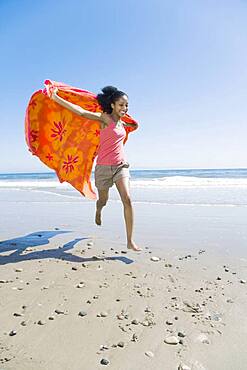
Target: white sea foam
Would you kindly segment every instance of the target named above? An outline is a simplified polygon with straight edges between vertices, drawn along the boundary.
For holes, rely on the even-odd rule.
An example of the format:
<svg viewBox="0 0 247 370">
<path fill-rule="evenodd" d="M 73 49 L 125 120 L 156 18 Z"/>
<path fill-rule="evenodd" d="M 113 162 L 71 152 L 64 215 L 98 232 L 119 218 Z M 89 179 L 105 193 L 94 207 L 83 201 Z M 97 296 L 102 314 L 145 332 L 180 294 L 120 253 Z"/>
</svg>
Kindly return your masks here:
<svg viewBox="0 0 247 370">
<path fill-rule="evenodd" d="M 212 187 L 221 188 L 243 188 L 247 189 L 247 178 L 204 178 L 200 177 L 178 176 L 174 176 L 170 177 L 166 177 L 149 179 L 131 179 L 131 187 L 136 188 L 144 188 L 149 189 L 154 188 L 158 189 L 175 188 L 214 188 Z M 54 179 L 55 180 L 31 180 L 33 181 L 27 180 L 11 180 L 13 181 L 0 180 L 0 188 L 44 188 L 71 189 L 71 185 L 65 182 L 61 184 L 58 180 Z"/>
<path fill-rule="evenodd" d="M 26 180 L 20 181 L 16 181 L 12 180 L 14 181 L 0 181 L 0 188 L 47 188 L 68 188 L 72 186 L 65 182 L 63 183 L 58 183 L 60 182 L 56 180 L 50 181 L 42 181 L 44 180 L 36 181 L 24 181 Z"/>
<path fill-rule="evenodd" d="M 158 178 L 147 180 L 135 180 L 131 181 L 132 187 L 147 188 L 192 188 L 199 187 L 197 188 L 212 187 L 222 187 L 226 188 L 228 187 L 247 188 L 247 178 L 202 178 L 198 177 L 176 176 L 171 177 L 166 177 Z"/>
</svg>

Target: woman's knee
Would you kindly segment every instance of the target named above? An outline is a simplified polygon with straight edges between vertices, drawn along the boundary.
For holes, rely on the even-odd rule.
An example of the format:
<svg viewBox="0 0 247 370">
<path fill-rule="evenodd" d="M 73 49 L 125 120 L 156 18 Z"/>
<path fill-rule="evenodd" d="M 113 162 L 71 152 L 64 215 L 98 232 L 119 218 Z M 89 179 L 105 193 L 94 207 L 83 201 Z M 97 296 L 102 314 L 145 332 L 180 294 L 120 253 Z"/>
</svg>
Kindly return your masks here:
<svg viewBox="0 0 247 370">
<path fill-rule="evenodd" d="M 99 198 L 97 201 L 98 205 L 102 207 L 103 207 L 107 204 L 108 198 L 109 197 L 104 197 L 106 198 Z"/>
</svg>

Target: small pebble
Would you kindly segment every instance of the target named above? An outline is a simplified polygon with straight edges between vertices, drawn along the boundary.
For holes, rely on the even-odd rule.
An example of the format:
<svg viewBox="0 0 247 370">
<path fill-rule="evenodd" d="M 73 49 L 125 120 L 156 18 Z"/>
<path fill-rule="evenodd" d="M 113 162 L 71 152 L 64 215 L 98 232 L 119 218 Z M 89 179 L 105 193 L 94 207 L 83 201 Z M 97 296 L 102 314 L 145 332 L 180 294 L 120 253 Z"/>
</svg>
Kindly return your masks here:
<svg viewBox="0 0 247 370">
<path fill-rule="evenodd" d="M 106 312 L 101 312 L 100 315 L 102 317 L 107 317 L 108 315 L 108 313 Z"/>
<path fill-rule="evenodd" d="M 172 322 L 168 320 L 166 322 L 167 325 L 173 325 L 173 322 Z"/>
<path fill-rule="evenodd" d="M 45 321 L 44 320 L 40 320 L 36 323 L 39 325 L 45 325 Z"/>
<path fill-rule="evenodd" d="M 134 333 L 131 340 L 134 342 L 137 342 L 138 338 L 136 334 Z"/>
<path fill-rule="evenodd" d="M 100 350 L 105 350 L 109 349 L 109 346 L 107 345 L 101 345 L 100 348 Z"/>
<path fill-rule="evenodd" d="M 9 336 L 14 336 L 18 333 L 14 330 L 11 330 L 9 334 Z"/>
<path fill-rule="evenodd" d="M 93 246 L 94 245 L 92 241 L 88 241 L 90 242 L 87 242 L 87 246 Z"/>
<path fill-rule="evenodd" d="M 137 325 L 139 324 L 139 321 L 137 319 L 133 319 L 131 322 L 132 324 Z"/>
<path fill-rule="evenodd" d="M 153 352 L 149 351 L 146 351 L 145 354 L 147 356 L 153 358 L 154 356 Z"/>
<path fill-rule="evenodd" d="M 100 363 L 103 365 L 107 365 L 111 362 L 110 361 L 104 358 L 102 359 L 101 359 Z"/>
<path fill-rule="evenodd" d="M 83 317 L 87 315 L 87 312 L 83 311 L 81 311 L 77 314 L 82 317 Z"/>
<path fill-rule="evenodd" d="M 55 313 L 60 314 L 65 314 L 65 312 L 64 311 L 59 309 L 55 309 Z"/>
<path fill-rule="evenodd" d="M 149 321 L 145 320 L 142 322 L 143 327 L 144 326 L 149 326 Z"/>
<path fill-rule="evenodd" d="M 80 283 L 76 285 L 77 288 L 81 288 L 85 287 L 84 283 Z"/>
<path fill-rule="evenodd" d="M 175 345 L 179 343 L 179 339 L 175 336 L 169 336 L 167 337 L 166 337 L 164 341 L 166 344 L 170 344 Z"/>
<path fill-rule="evenodd" d="M 158 257 L 152 256 L 150 259 L 150 260 L 155 262 L 160 261 L 160 258 Z"/>
<path fill-rule="evenodd" d="M 123 341 L 121 341 L 116 345 L 119 347 L 123 348 L 125 344 Z"/>
<path fill-rule="evenodd" d="M 78 270 L 78 268 L 74 266 L 73 265 L 72 270 L 74 270 L 74 271 Z"/>
<path fill-rule="evenodd" d="M 22 272 L 24 270 L 21 268 L 17 268 L 16 267 L 15 272 Z"/>
<path fill-rule="evenodd" d="M 246 284 L 246 280 L 242 279 L 241 278 L 240 283 L 245 284 Z"/>
<path fill-rule="evenodd" d="M 48 319 L 50 320 L 54 320 L 56 318 L 53 316 L 49 316 Z"/>
</svg>

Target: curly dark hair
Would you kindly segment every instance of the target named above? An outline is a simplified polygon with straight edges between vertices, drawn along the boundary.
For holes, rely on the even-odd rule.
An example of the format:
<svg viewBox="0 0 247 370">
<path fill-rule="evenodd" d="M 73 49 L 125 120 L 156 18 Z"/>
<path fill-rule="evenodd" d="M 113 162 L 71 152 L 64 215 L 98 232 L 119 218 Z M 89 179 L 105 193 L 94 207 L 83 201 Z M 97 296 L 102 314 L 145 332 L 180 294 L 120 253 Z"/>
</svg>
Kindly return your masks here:
<svg viewBox="0 0 247 370">
<path fill-rule="evenodd" d="M 112 113 L 112 109 L 111 104 L 116 102 L 119 98 L 123 96 L 127 96 L 127 94 L 122 91 L 119 90 L 115 87 L 111 86 L 107 86 L 101 89 L 102 93 L 99 93 L 97 96 L 98 103 L 99 103 L 103 111 L 109 114 Z"/>
</svg>

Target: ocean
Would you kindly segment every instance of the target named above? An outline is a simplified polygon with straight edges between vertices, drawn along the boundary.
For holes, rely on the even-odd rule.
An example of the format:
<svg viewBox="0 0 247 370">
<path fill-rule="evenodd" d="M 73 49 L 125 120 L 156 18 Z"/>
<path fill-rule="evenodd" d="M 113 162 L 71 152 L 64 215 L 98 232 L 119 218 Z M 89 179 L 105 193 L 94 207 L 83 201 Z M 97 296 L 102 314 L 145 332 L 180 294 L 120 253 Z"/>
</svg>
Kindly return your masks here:
<svg viewBox="0 0 247 370">
<path fill-rule="evenodd" d="M 131 195 L 133 202 L 151 203 L 166 205 L 184 205 L 219 206 L 247 206 L 247 168 L 245 169 L 180 169 L 158 170 L 154 169 L 140 170 L 130 170 L 131 178 L 130 184 L 131 190 Z M 68 183 L 59 183 L 55 173 L 51 172 L 47 173 L 22 173 L 0 174 L 0 190 L 8 189 L 27 190 L 35 192 L 50 193 L 54 194 L 65 199 L 69 197 L 71 199 L 81 197 L 84 201 L 88 201 Z M 110 192 L 110 200 L 115 201 L 119 201 L 119 196 L 115 188 L 112 188 Z M 94 184 L 94 174 L 92 174 L 92 184 Z"/>
</svg>

